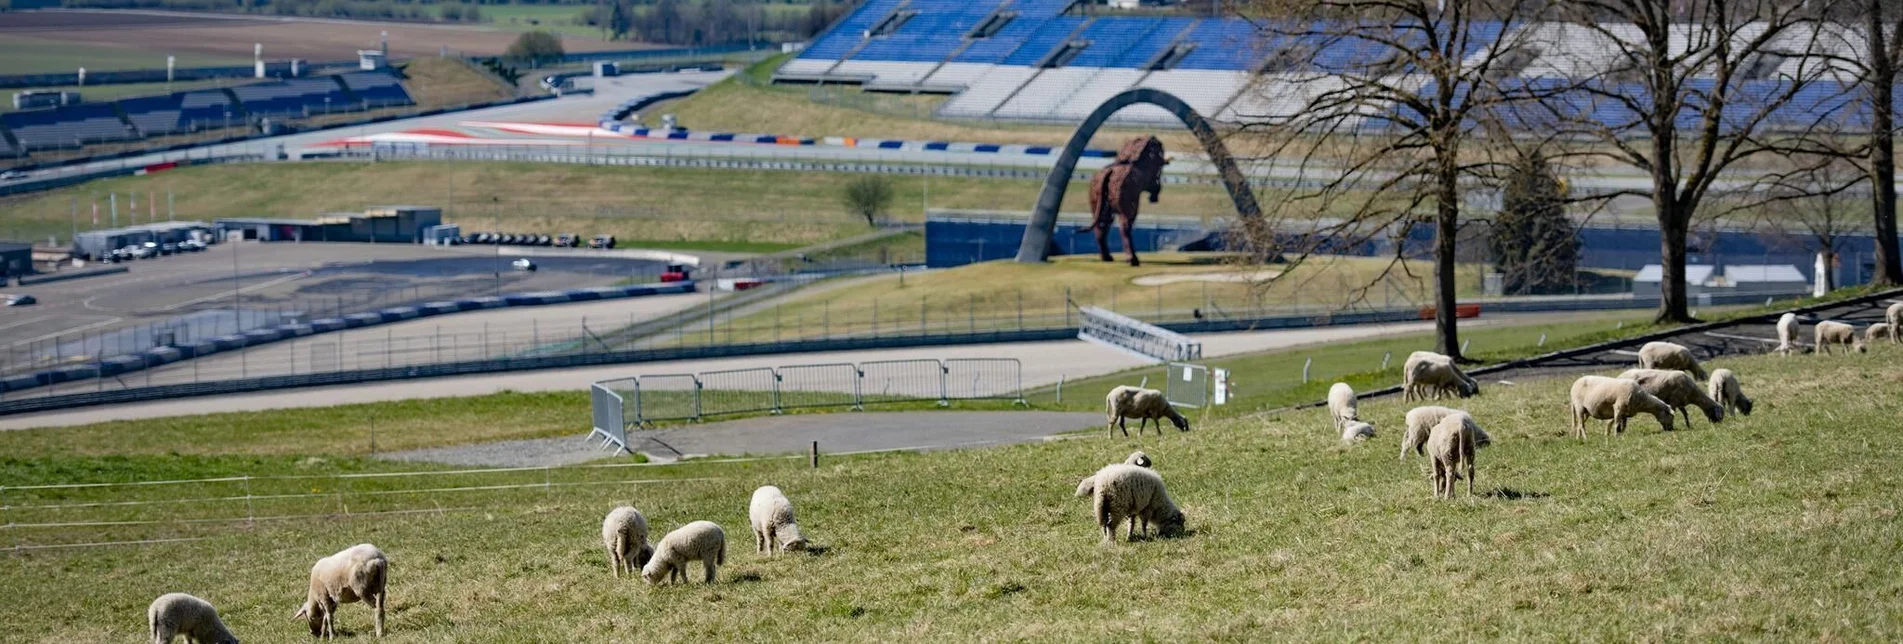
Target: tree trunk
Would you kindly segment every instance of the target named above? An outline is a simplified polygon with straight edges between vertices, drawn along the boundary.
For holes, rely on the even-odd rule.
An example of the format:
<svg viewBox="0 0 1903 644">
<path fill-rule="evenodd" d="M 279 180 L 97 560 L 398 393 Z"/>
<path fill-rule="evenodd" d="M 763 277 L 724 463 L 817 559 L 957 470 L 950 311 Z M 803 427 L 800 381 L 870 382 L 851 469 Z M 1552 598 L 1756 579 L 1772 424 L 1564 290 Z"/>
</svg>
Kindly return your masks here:
<svg viewBox="0 0 1903 644">
<path fill-rule="evenodd" d="M 1458 338 L 1455 264 L 1459 209 L 1458 198 L 1458 169 L 1450 152 L 1444 152 L 1437 173 L 1435 264 L 1435 314 L 1437 351 L 1458 361 L 1464 360 Z"/>
<path fill-rule="evenodd" d="M 1896 74 L 1895 63 L 1888 48 L 1882 13 L 1882 0 L 1868 0 L 1866 12 L 1866 30 L 1870 51 L 1867 85 L 1873 116 L 1871 136 L 1871 149 L 1868 167 L 1873 184 L 1872 197 L 1876 258 L 1875 283 L 1885 285 L 1903 285 L 1903 258 L 1899 254 L 1896 206 L 1894 143 L 1894 104 L 1892 92 Z"/>
<path fill-rule="evenodd" d="M 1690 316 L 1688 291 L 1686 282 L 1687 244 L 1688 233 L 1685 226 L 1671 224 L 1666 213 L 1661 211 L 1660 218 L 1662 272 L 1660 286 L 1660 305 L 1655 321 L 1662 323 L 1685 323 L 1696 321 Z"/>
</svg>

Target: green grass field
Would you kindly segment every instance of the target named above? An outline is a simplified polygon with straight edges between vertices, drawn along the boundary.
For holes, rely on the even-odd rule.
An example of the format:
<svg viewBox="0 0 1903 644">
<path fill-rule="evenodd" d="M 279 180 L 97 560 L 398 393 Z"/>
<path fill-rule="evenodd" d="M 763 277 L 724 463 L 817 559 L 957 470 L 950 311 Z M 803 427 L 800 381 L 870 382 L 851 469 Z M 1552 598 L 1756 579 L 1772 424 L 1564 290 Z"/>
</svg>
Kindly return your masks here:
<svg viewBox="0 0 1903 644">
<path fill-rule="evenodd" d="M 72 73 L 81 67 L 94 71 L 141 69 L 163 69 L 168 52 L 148 51 L 126 48 L 108 48 L 14 35 L 0 35 L 0 52 L 6 52 L 0 59 L 0 74 Z M 250 60 L 240 57 L 223 57 L 192 54 L 170 54 L 176 56 L 176 66 L 184 67 L 246 65 Z"/>
<path fill-rule="evenodd" d="M 360 458 L 361 423 L 331 411 L 274 412 L 283 422 L 209 416 L 130 441 L 91 441 L 83 435 L 133 429 L 115 425 L 1 435 L 11 545 L 134 538 L 204 540 L 146 545 L 25 551 L 10 557 L 1 623 L 25 641 L 126 641 L 140 637 L 143 607 L 162 592 L 187 591 L 212 601 L 245 642 L 304 642 L 302 625 L 289 623 L 311 560 L 359 542 L 377 543 L 393 560 L 389 641 L 581 641 L 637 631 L 643 640 L 1238 640 L 1895 640 L 1903 630 L 1898 601 L 1903 532 L 1894 503 L 1903 439 L 1893 428 L 1903 408 L 1903 351 L 1880 348 L 1867 356 L 1725 359 L 1758 403 L 1755 415 L 1665 434 L 1645 419 L 1620 438 L 1570 439 L 1563 404 L 1568 379 L 1519 382 L 1461 402 L 1495 438 L 1478 456 L 1479 496 L 1431 501 L 1422 458 L 1395 461 L 1402 404 L 1383 400 L 1360 405 L 1382 433 L 1367 445 L 1341 447 L 1321 410 L 1223 420 L 1159 438 L 1078 440 L 961 452 L 828 458 L 814 471 L 801 460 L 347 479 L 328 475 L 390 472 L 396 466 Z M 727 529 L 729 551 L 717 585 L 654 588 L 608 575 L 597 533 L 601 515 L 621 502 L 641 507 L 657 535 L 693 519 L 715 520 Z M 1151 455 L 1189 521 L 1185 537 L 1101 545 L 1086 502 L 1070 497 L 1079 478 L 1139 447 Z M 746 495 L 763 483 L 786 489 L 819 553 L 767 558 L 748 548 Z M 240 475 L 251 480 L 100 490 L 25 490 L 22 484 Z M 503 398 L 460 417 L 502 425 L 532 398 Z M 21 526 L 52 521 L 150 521 L 171 517 L 241 520 L 63 528 Z M 368 637 L 370 612 L 352 604 L 337 619 L 346 636 Z M 332 518 L 245 522 L 241 517 L 315 513 Z M 70 507 L 73 503 L 166 501 L 165 505 Z M 194 497 L 251 496 L 251 502 L 193 503 Z M 493 489 L 421 494 L 414 489 L 489 487 Z M 406 433 L 394 419 L 379 432 Z"/>
</svg>

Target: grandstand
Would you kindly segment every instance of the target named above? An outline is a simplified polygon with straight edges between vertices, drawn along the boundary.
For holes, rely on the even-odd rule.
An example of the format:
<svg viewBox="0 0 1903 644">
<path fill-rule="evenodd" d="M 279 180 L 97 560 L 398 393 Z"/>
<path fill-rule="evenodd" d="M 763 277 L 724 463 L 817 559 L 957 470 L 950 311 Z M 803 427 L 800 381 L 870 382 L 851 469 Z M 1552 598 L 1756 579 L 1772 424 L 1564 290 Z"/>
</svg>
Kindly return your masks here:
<svg viewBox="0 0 1903 644">
<path fill-rule="evenodd" d="M 1203 115 L 1230 122 L 1282 118 L 1297 114 L 1316 96 L 1342 88 L 1342 71 L 1383 69 L 1382 53 L 1359 39 L 1266 35 L 1260 25 L 1244 19 L 1146 15 L 1083 16 L 1070 0 L 870 0 L 837 23 L 776 72 L 777 81 L 859 83 L 869 90 L 952 94 L 937 115 L 952 118 L 1076 122 L 1116 93 L 1133 88 L 1155 88 L 1178 96 Z M 1824 75 L 1771 117 L 1772 125 L 1803 126 L 1828 113 L 1852 126 L 1868 118 L 1855 112 L 1854 89 L 1831 57 L 1854 57 L 1862 48 L 1861 36 L 1853 28 L 1826 26 L 1816 33 L 1798 31 L 1780 37 L 1750 68 L 1741 89 L 1745 97 L 1771 97 L 1791 87 L 1779 78 Z M 1595 77 L 1620 65 L 1618 39 L 1634 37 L 1613 27 L 1606 32 L 1570 23 L 1535 23 L 1515 28 L 1513 61 L 1499 61 L 1523 88 L 1560 87 L 1561 82 Z M 1577 91 L 1555 98 L 1561 113 L 1616 126 L 1637 125 L 1629 111 L 1589 92 Z M 1507 34 L 1501 23 L 1475 22 L 1462 55 L 1473 62 Z M 1118 113 L 1113 120 L 1129 124 L 1174 125 L 1177 119 L 1160 108 L 1141 104 Z M 1394 76 L 1401 86 L 1425 92 L 1430 84 L 1403 67 Z M 1726 116 L 1742 122 L 1760 107 L 1744 99 Z M 1689 46 L 1694 29 L 1686 26 L 1670 40 L 1677 51 Z M 1528 116 L 1525 127 L 1551 126 L 1551 121 Z M 1396 37 L 1425 37 L 1421 30 L 1398 30 Z M 1635 83 L 1609 88 L 1629 94 L 1640 90 Z"/>
<path fill-rule="evenodd" d="M 359 111 L 415 104 L 401 82 L 389 72 L 355 72 L 342 75 L 280 80 L 220 89 L 202 90 L 0 114 L 0 158 L 19 158 L 35 151 L 77 148 L 96 143 L 136 141 L 148 138 L 251 125 L 263 118 L 301 118 L 319 114 Z"/>
</svg>

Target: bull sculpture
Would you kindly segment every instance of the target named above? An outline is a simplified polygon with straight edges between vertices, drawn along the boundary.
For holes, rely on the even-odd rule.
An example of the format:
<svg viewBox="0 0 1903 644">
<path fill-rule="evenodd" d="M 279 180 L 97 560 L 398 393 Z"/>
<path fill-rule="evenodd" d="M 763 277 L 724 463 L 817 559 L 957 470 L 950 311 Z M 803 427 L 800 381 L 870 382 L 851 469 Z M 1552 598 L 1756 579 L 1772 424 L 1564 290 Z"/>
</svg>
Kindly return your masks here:
<svg viewBox="0 0 1903 644">
<path fill-rule="evenodd" d="M 1162 168 L 1169 162 L 1161 142 L 1153 136 L 1143 136 L 1131 140 L 1120 148 L 1113 162 L 1093 175 L 1090 184 L 1089 200 L 1093 223 L 1077 232 L 1094 232 L 1102 262 L 1115 261 L 1108 248 L 1108 235 L 1114 215 L 1120 228 L 1123 242 L 1131 266 L 1140 266 L 1133 242 L 1133 226 L 1138 213 L 1141 193 L 1150 192 L 1150 203 L 1156 203 L 1160 195 Z"/>
</svg>

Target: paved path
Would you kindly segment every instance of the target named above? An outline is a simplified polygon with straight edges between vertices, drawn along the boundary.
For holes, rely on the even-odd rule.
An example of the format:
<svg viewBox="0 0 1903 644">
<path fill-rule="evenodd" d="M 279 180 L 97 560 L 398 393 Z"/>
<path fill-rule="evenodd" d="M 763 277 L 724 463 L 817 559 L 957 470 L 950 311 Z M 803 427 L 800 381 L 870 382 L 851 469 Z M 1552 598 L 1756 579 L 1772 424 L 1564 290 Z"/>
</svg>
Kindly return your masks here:
<svg viewBox="0 0 1903 644">
<path fill-rule="evenodd" d="M 816 440 L 823 454 L 881 450 L 966 448 L 1036 441 L 1067 432 L 1093 427 L 1103 420 L 1095 413 L 1024 411 L 965 412 L 957 411 L 920 411 L 811 414 L 756 417 L 723 422 L 675 427 L 636 434 L 633 448 L 660 462 L 687 456 L 723 455 L 727 456 L 805 453 Z M 415 450 L 382 455 L 383 459 L 467 466 L 525 467 L 566 465 L 604 458 L 608 453 L 580 436 Z"/>
</svg>

